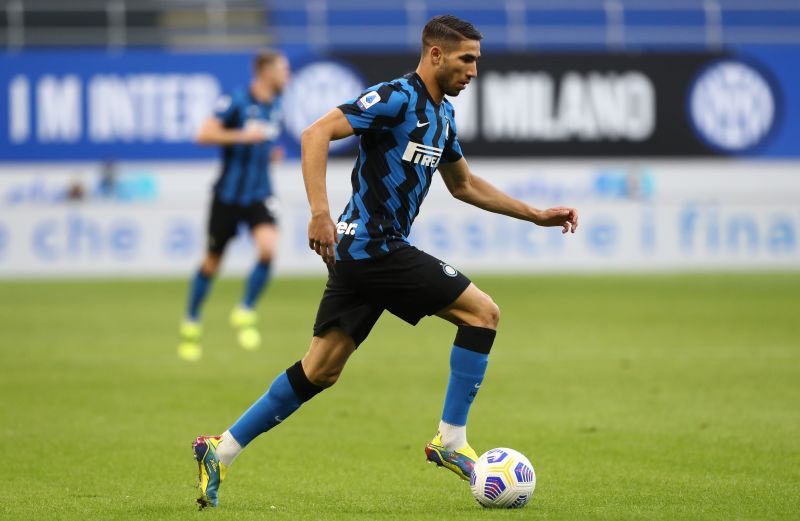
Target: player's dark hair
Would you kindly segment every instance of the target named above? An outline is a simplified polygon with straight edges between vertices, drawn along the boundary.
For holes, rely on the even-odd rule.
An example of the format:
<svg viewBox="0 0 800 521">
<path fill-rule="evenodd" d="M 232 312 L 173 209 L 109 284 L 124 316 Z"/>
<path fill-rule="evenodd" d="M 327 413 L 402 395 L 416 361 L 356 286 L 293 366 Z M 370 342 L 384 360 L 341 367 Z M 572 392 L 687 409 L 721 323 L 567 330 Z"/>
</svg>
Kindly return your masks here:
<svg viewBox="0 0 800 521">
<path fill-rule="evenodd" d="M 256 54 L 253 60 L 253 73 L 259 73 L 265 67 L 273 65 L 277 60 L 283 56 L 282 52 L 272 49 L 263 49 Z"/>
<path fill-rule="evenodd" d="M 471 23 L 452 15 L 440 15 L 429 20 L 422 31 L 422 43 L 423 51 L 435 45 L 445 46 L 449 47 L 461 41 L 468 40 L 474 40 L 479 41 L 483 39 L 483 36 Z"/>
</svg>

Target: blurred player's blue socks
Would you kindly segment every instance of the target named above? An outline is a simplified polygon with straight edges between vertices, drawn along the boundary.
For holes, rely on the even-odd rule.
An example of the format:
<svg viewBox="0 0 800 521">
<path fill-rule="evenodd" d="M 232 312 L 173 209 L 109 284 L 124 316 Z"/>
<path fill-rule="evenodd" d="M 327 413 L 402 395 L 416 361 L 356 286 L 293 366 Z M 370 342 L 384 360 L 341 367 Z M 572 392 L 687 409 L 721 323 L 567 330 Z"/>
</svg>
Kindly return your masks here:
<svg viewBox="0 0 800 521">
<path fill-rule="evenodd" d="M 207 294 L 212 282 L 212 277 L 208 276 L 202 272 L 202 269 L 198 269 L 191 282 L 187 314 L 188 318 L 193 321 L 199 321 L 200 308 Z"/>
<path fill-rule="evenodd" d="M 258 298 L 264 289 L 269 279 L 270 273 L 270 263 L 259 261 L 252 270 L 247 280 L 242 306 L 252 310 Z"/>
<path fill-rule="evenodd" d="M 442 422 L 447 426 L 461 427 L 466 425 L 470 407 L 482 383 L 488 363 L 488 356 L 496 334 L 494 330 L 480 327 L 468 326 L 459 326 L 457 334 L 451 351 L 450 364 L 451 371 L 442 414 Z M 450 448 L 458 449 L 465 444 L 465 430 L 457 431 L 455 438 L 448 432 L 443 432 L 443 442 Z M 459 444 L 463 436 L 464 441 L 459 447 L 449 447 L 452 443 Z"/>
<path fill-rule="evenodd" d="M 267 392 L 263 395 L 230 427 L 229 432 L 242 448 L 260 434 L 269 430 L 284 420 L 301 406 L 305 402 L 321 391 L 322 388 L 310 382 L 304 372 L 300 360 L 277 377 L 272 383 Z"/>
</svg>

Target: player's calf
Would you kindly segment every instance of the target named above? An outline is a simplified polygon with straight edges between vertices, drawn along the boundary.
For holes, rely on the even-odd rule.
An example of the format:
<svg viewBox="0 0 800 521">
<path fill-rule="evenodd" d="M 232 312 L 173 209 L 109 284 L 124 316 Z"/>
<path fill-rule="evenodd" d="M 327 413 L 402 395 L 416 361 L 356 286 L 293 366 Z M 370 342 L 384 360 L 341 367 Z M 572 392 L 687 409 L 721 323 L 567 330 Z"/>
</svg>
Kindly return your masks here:
<svg viewBox="0 0 800 521">
<path fill-rule="evenodd" d="M 304 403 L 324 389 L 312 383 L 304 373 L 301 362 L 299 361 L 275 378 L 267 391 L 221 436 L 199 436 L 193 445 L 194 454 L 199 466 L 199 483 L 200 495 L 198 502 L 202 508 L 208 506 L 218 506 L 218 490 L 227 470 L 241 451 L 256 437 L 280 424 L 298 409 Z"/>
<path fill-rule="evenodd" d="M 488 362 L 489 353 L 492 347 L 496 333 L 494 329 L 483 327 L 460 325 L 451 349 L 450 364 L 450 376 L 437 435 L 425 448 L 427 460 L 450 470 L 463 479 L 468 480 L 477 457 L 474 451 L 467 441 L 466 428 L 469 410 L 482 384 Z"/>
<path fill-rule="evenodd" d="M 302 361 L 302 367 L 309 381 L 323 389 L 334 385 L 340 376 L 350 356 L 355 350 L 355 344 L 352 338 L 340 329 L 332 328 L 313 338 L 310 348 Z"/>
</svg>

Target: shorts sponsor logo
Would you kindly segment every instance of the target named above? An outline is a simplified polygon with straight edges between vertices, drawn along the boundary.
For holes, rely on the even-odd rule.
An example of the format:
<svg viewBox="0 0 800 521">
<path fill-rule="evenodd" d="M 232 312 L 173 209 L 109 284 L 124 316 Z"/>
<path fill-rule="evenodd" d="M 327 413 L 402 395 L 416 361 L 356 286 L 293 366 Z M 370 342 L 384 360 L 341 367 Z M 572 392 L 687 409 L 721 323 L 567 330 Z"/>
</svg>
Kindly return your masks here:
<svg viewBox="0 0 800 521">
<path fill-rule="evenodd" d="M 437 166 L 442 154 L 442 149 L 409 141 L 405 151 L 402 157 L 403 161 L 420 164 L 423 166 L 428 166 L 434 168 Z"/>
<path fill-rule="evenodd" d="M 442 263 L 441 264 L 444 273 L 449 277 L 453 277 L 457 276 L 458 272 L 455 268 L 448 264 Z"/>
</svg>

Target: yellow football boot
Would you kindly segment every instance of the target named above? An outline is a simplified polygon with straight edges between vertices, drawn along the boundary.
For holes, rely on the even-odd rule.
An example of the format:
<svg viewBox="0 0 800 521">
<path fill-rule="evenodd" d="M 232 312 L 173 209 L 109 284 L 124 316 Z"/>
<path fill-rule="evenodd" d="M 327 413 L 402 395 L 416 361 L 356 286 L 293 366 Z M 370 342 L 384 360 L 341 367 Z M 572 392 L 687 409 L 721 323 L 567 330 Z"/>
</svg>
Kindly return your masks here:
<svg viewBox="0 0 800 521">
<path fill-rule="evenodd" d="M 201 325 L 197 322 L 187 320 L 182 323 L 179 331 L 181 340 L 177 349 L 179 357 L 184 360 L 192 362 L 199 360 L 202 356 L 202 348 L 199 342 L 201 337 L 202 329 Z"/>
<path fill-rule="evenodd" d="M 197 501 L 201 509 L 208 507 L 216 507 L 218 504 L 218 489 L 225 476 L 226 468 L 218 459 L 216 453 L 216 449 L 222 439 L 222 436 L 201 436 L 196 438 L 192 445 L 194 457 L 198 464 L 198 488 L 200 494 Z"/>
<path fill-rule="evenodd" d="M 473 471 L 474 465 L 478 457 L 474 449 L 468 444 L 457 450 L 452 450 L 448 449 L 443 445 L 442 440 L 441 433 L 437 433 L 433 440 L 427 444 L 425 448 L 426 458 L 428 462 L 434 463 L 438 466 L 443 467 L 453 472 L 463 480 L 469 480 Z"/>
<path fill-rule="evenodd" d="M 237 331 L 237 339 L 239 344 L 243 349 L 251 351 L 258 350 L 261 344 L 261 336 L 256 326 L 257 316 L 254 310 L 241 307 L 237 307 L 231 312 L 230 319 L 230 323 Z"/>
</svg>

